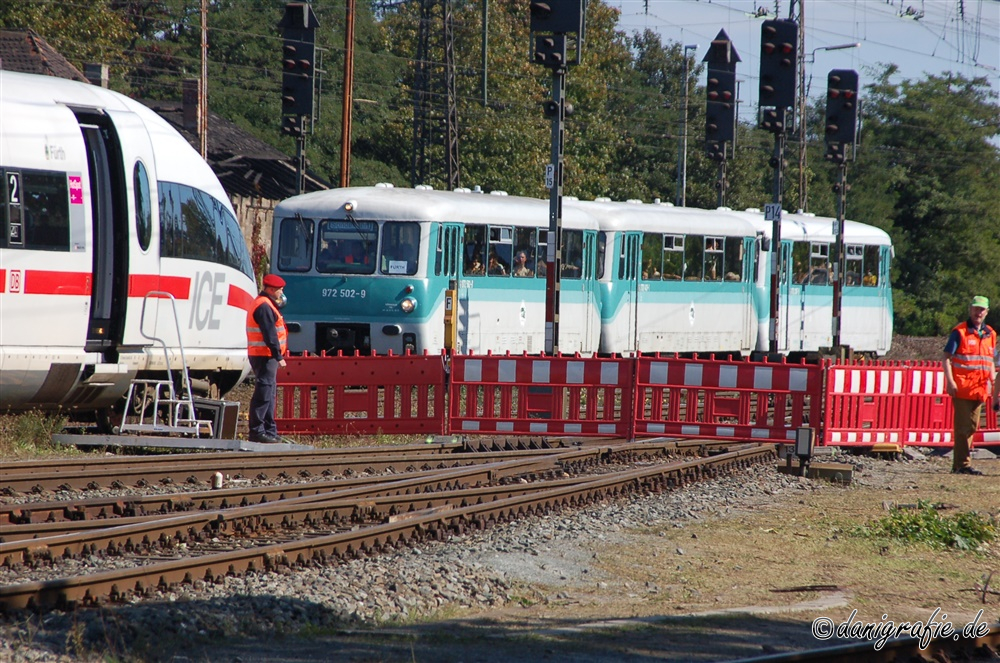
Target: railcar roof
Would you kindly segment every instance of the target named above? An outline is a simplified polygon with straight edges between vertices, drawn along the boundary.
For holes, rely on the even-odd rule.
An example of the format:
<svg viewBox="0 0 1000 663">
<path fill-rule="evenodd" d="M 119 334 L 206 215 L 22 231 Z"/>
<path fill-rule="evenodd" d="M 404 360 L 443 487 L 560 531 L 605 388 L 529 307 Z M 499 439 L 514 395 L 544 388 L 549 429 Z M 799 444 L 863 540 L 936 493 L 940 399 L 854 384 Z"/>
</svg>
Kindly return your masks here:
<svg viewBox="0 0 1000 663">
<path fill-rule="evenodd" d="M 564 203 L 564 210 L 568 207 L 578 207 L 589 211 L 600 219 L 601 228 L 608 231 L 637 230 L 651 232 L 711 234 L 733 236 L 754 236 L 755 227 L 745 218 L 728 210 L 713 210 L 658 204 L 645 204 L 621 202 L 587 201 L 571 201 Z"/>
<path fill-rule="evenodd" d="M 284 200 L 275 208 L 275 216 L 280 218 L 298 213 L 313 218 L 340 218 L 344 216 L 343 207 L 347 201 L 354 201 L 357 219 L 407 221 L 432 221 L 478 223 L 494 223 L 548 227 L 549 201 L 516 196 L 481 194 L 477 193 L 386 187 L 348 187 L 308 193 Z M 580 210 L 567 210 L 564 205 L 564 224 L 576 228 L 597 228 L 597 221 L 588 212 Z"/>
<path fill-rule="evenodd" d="M 798 214 L 783 213 L 781 231 L 783 240 L 798 241 L 832 242 L 836 239 L 833 230 L 834 218 L 817 216 L 813 214 Z M 891 238 L 885 231 L 874 226 L 846 219 L 844 228 L 846 243 L 862 242 L 868 244 L 891 246 Z M 764 220 L 763 212 L 749 210 L 744 212 L 759 231 L 769 238 L 772 234 L 772 222 Z"/>
</svg>

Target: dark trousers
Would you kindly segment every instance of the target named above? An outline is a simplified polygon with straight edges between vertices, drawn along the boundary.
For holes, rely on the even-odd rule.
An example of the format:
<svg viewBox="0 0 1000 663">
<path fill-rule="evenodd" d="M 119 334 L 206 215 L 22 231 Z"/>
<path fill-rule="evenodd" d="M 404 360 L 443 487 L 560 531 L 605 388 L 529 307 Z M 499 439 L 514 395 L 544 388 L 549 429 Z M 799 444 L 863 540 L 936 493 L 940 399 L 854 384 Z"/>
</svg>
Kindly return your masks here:
<svg viewBox="0 0 1000 663">
<path fill-rule="evenodd" d="M 952 400 L 954 409 L 954 433 L 953 470 L 957 471 L 970 465 L 970 450 L 973 436 L 978 429 L 983 402 L 954 397 Z"/>
<path fill-rule="evenodd" d="M 251 356 L 249 360 L 255 379 L 254 391 L 250 401 L 249 416 L 249 433 L 251 438 L 264 435 L 277 436 L 277 429 L 274 417 L 276 402 L 276 378 L 279 362 L 272 357 L 257 357 Z"/>
</svg>

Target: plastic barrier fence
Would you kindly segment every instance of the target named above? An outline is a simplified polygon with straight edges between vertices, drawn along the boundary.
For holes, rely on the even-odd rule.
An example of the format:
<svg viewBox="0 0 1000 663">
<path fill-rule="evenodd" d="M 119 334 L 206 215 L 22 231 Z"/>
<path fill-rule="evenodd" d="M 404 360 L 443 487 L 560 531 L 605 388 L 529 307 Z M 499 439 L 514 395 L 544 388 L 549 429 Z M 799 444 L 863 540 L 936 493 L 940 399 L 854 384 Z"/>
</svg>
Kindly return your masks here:
<svg viewBox="0 0 1000 663">
<path fill-rule="evenodd" d="M 457 355 L 452 360 L 449 427 L 451 433 L 503 433 L 606 436 L 630 437 L 632 402 L 633 360 L 616 358 L 546 357 L 498 355 L 475 356 Z"/>
<path fill-rule="evenodd" d="M 446 419 L 445 398 L 445 357 L 436 355 L 412 356 L 308 356 L 287 358 L 287 367 L 279 371 L 276 420 L 279 430 L 284 433 L 325 434 L 443 434 Z"/>
<path fill-rule="evenodd" d="M 796 428 L 818 425 L 821 420 L 823 374 L 821 366 L 815 365 L 719 360 L 643 357 L 638 359 L 635 435 L 659 435 L 710 438 L 729 438 L 787 443 L 794 442 Z"/>
</svg>

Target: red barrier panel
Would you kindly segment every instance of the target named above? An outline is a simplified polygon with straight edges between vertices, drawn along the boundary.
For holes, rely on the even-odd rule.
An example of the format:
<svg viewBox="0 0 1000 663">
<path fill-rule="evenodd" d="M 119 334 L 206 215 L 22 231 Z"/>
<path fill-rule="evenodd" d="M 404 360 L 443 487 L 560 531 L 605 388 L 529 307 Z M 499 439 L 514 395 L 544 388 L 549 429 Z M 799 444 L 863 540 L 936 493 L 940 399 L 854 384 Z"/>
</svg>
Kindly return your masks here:
<svg viewBox="0 0 1000 663">
<path fill-rule="evenodd" d="M 953 447 L 953 408 L 951 399 L 946 392 L 942 362 L 917 362 L 910 365 L 911 374 L 909 395 L 910 409 L 909 424 L 905 441 L 906 445 Z M 973 438 L 973 445 L 1000 445 L 1000 431 L 997 414 L 985 405 L 980 428 Z"/>
<path fill-rule="evenodd" d="M 446 363 L 444 355 L 391 356 L 308 356 L 287 358 L 287 367 L 279 371 L 276 421 L 280 432 L 306 434 L 443 434 L 445 421 Z"/>
<path fill-rule="evenodd" d="M 457 355 L 452 358 L 449 429 L 453 433 L 576 435 L 630 437 L 632 394 L 632 360 L 617 358 L 587 358 L 563 356 L 548 357 L 499 355 L 474 356 Z"/>
<path fill-rule="evenodd" d="M 637 380 L 636 435 L 659 435 L 750 440 L 785 443 L 794 442 L 796 428 L 817 424 L 821 419 L 822 367 L 815 365 L 719 360 L 643 357 L 638 359 Z"/>
<path fill-rule="evenodd" d="M 872 446 L 876 444 L 903 444 L 910 421 L 910 369 L 906 364 L 895 362 L 857 362 L 832 364 L 825 361 L 826 389 L 821 444 L 837 446 Z"/>
</svg>

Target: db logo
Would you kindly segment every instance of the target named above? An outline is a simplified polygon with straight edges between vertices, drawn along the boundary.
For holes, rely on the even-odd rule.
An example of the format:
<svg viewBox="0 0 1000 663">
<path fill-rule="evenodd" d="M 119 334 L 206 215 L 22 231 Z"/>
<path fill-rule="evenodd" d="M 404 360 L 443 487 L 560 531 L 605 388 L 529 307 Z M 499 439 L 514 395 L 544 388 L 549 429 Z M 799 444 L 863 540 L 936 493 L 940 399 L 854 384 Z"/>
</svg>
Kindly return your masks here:
<svg viewBox="0 0 1000 663">
<path fill-rule="evenodd" d="M 22 270 L 13 270 L 10 272 L 9 285 L 9 291 L 12 293 L 21 293 L 22 283 Z"/>
</svg>

